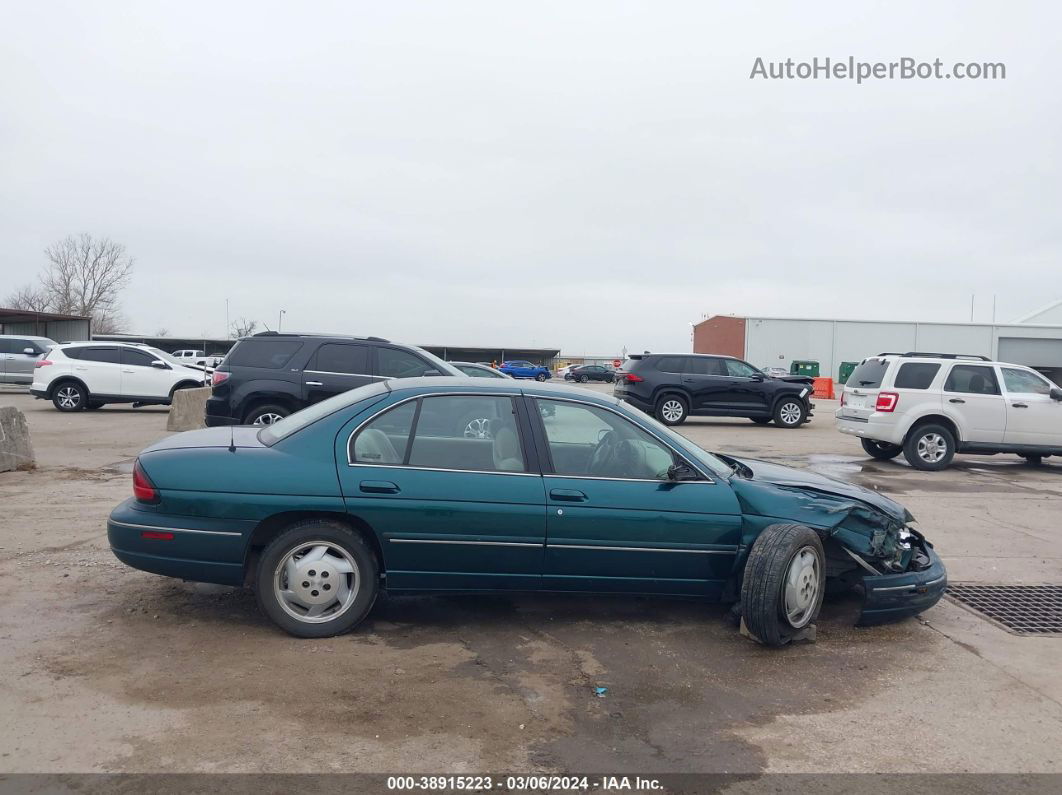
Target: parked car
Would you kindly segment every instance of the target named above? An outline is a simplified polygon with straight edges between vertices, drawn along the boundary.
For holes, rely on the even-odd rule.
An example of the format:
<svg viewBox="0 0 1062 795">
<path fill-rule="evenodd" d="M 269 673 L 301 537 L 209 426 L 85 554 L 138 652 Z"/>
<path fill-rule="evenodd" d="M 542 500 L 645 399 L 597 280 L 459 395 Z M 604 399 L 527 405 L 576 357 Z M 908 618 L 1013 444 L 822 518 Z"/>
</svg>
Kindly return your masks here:
<svg viewBox="0 0 1062 795">
<path fill-rule="evenodd" d="M 782 378 L 789 377 L 790 375 L 789 371 L 783 367 L 773 366 L 765 367 L 760 370 L 766 375 L 773 378 Z"/>
<path fill-rule="evenodd" d="M 584 383 L 591 381 L 597 381 L 610 383 L 614 381 L 615 377 L 615 370 L 601 365 L 581 365 L 583 366 L 573 367 L 564 375 L 564 379 L 577 382 Z"/>
<path fill-rule="evenodd" d="M 319 401 L 354 388 L 389 378 L 419 377 L 424 375 L 465 376 L 458 369 L 420 348 L 396 343 L 377 337 L 336 336 L 270 332 L 263 332 L 253 336 L 241 338 L 214 372 L 212 378 L 212 395 L 206 402 L 205 419 L 207 426 L 250 424 L 268 425 Z"/>
<path fill-rule="evenodd" d="M 1034 370 L 1022 365 L 992 361 L 985 356 L 911 352 L 899 354 L 887 352 L 864 360 L 856 367 L 844 388 L 836 415 L 838 431 L 859 437 L 866 453 L 879 460 L 889 460 L 902 453 L 912 467 L 923 470 L 940 470 L 948 467 L 956 453 L 992 454 L 1007 453 L 1019 455 L 1034 465 L 1051 455 L 1062 455 L 1062 389 Z"/>
<path fill-rule="evenodd" d="M 110 403 L 131 403 L 136 407 L 144 405 L 169 405 L 174 392 L 180 389 L 204 386 L 204 370 L 185 366 L 159 349 L 137 344 L 104 342 L 80 342 L 55 345 L 44 357 L 36 361 L 30 392 L 37 398 L 51 400 L 57 409 L 65 412 L 99 408 Z"/>
<path fill-rule="evenodd" d="M 498 369 L 507 375 L 517 379 L 533 379 L 541 382 L 552 378 L 552 373 L 547 367 L 534 364 L 528 361 L 522 360 L 512 360 L 503 362 Z"/>
<path fill-rule="evenodd" d="M 172 357 L 183 363 L 196 365 L 208 368 L 214 368 L 223 360 L 224 356 L 214 355 L 208 356 L 205 351 L 201 350 L 183 349 L 175 351 L 171 354 Z"/>
<path fill-rule="evenodd" d="M 110 547 L 122 562 L 145 571 L 196 581 L 253 586 L 261 610 L 281 628 L 298 637 L 324 637 L 347 631 L 364 619 L 382 588 L 391 593 L 533 590 L 681 595 L 739 604 L 745 628 L 770 647 L 783 645 L 813 625 L 827 587 L 862 585 L 866 595 L 859 621 L 867 625 L 917 614 L 938 602 L 948 583 L 943 565 L 904 507 L 874 491 L 803 470 L 711 453 L 616 399 L 570 387 L 466 379 L 424 378 L 379 382 L 343 393 L 263 428 L 211 428 L 169 436 L 141 452 L 133 468 L 133 497 L 113 509 L 107 524 Z M 466 436 L 455 429 L 471 401 L 493 418 L 491 438 Z"/>
<path fill-rule="evenodd" d="M 488 365 L 477 363 L 454 361 L 448 362 L 465 375 L 470 377 L 481 378 L 500 378 L 504 379 L 512 377 Z"/>
<path fill-rule="evenodd" d="M 746 417 L 759 424 L 774 423 L 783 428 L 798 428 L 813 416 L 814 404 L 810 402 L 812 379 L 802 376 L 788 376 L 784 379 L 770 378 L 753 366 L 733 357 L 693 354 L 632 354 L 625 365 L 616 374 L 614 395 L 669 425 L 679 425 L 690 416 L 717 416 Z"/>
<path fill-rule="evenodd" d="M 12 335 L 0 335 L 0 383 L 15 384 L 28 384 L 32 382 L 36 362 L 58 343 L 46 337 Z"/>
</svg>

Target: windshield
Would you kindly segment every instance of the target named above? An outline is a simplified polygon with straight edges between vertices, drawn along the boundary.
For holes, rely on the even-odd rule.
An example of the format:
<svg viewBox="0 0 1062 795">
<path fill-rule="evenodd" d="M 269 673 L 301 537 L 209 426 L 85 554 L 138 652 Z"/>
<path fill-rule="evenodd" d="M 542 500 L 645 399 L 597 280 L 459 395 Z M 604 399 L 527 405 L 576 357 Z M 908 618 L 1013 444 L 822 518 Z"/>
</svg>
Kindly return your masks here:
<svg viewBox="0 0 1062 795">
<path fill-rule="evenodd" d="M 381 381 L 341 393 L 288 416 L 262 429 L 258 435 L 258 440 L 267 446 L 271 446 L 309 425 L 356 403 L 389 392 L 386 382 Z"/>
</svg>

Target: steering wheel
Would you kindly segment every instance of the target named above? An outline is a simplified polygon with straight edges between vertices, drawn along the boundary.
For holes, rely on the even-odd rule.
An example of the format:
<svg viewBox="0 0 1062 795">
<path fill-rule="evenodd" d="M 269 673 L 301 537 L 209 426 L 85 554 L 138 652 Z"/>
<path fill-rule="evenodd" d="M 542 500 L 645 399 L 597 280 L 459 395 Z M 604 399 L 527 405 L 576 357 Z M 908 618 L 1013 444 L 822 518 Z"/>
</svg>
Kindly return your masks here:
<svg viewBox="0 0 1062 795">
<path fill-rule="evenodd" d="M 607 476 L 610 472 L 615 454 L 615 446 L 619 442 L 619 438 L 615 431 L 608 430 L 602 434 L 592 453 L 586 470 L 592 475 Z"/>
</svg>

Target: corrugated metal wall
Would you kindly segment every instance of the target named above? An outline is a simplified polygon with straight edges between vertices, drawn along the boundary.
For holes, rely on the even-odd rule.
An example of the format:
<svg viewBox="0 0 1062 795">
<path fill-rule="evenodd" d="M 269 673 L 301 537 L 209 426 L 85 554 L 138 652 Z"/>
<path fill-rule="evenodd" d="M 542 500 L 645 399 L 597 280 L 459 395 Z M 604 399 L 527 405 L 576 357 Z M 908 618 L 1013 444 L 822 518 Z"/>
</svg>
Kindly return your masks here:
<svg viewBox="0 0 1062 795">
<path fill-rule="evenodd" d="M 74 341 L 86 341 L 90 339 L 90 322 L 86 320 L 69 320 L 47 321 L 42 320 L 38 322 L 29 322 L 7 323 L 0 325 L 0 333 L 10 335 L 43 336 L 59 342 Z"/>
</svg>

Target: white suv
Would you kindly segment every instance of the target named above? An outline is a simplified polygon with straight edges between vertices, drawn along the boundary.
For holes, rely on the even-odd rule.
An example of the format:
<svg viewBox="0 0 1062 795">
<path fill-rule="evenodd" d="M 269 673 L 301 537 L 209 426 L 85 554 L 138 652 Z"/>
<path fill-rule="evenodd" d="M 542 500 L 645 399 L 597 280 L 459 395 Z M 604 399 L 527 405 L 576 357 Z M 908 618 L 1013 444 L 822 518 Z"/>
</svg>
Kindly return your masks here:
<svg viewBox="0 0 1062 795">
<path fill-rule="evenodd" d="M 924 470 L 941 470 L 949 465 L 956 452 L 981 454 L 1014 453 L 1037 465 L 1048 455 L 1062 455 L 1062 389 L 1027 366 L 990 361 L 987 357 L 924 353 L 885 353 L 862 361 L 846 382 L 836 416 L 838 431 L 860 437 L 865 452 L 877 459 L 891 459 L 902 452 L 911 466 Z"/>
<path fill-rule="evenodd" d="M 108 403 L 133 403 L 135 407 L 141 405 L 168 405 L 177 389 L 204 386 L 205 373 L 203 369 L 184 366 L 161 351 L 144 345 L 123 343 L 83 342 L 58 345 L 36 362 L 30 393 L 38 398 L 51 400 L 59 411 L 75 411 L 83 409 L 96 409 Z"/>
</svg>

